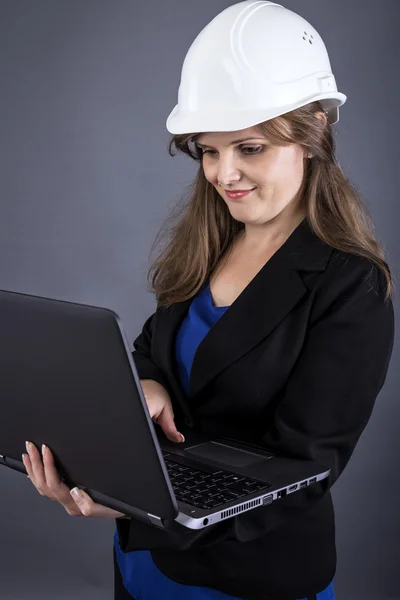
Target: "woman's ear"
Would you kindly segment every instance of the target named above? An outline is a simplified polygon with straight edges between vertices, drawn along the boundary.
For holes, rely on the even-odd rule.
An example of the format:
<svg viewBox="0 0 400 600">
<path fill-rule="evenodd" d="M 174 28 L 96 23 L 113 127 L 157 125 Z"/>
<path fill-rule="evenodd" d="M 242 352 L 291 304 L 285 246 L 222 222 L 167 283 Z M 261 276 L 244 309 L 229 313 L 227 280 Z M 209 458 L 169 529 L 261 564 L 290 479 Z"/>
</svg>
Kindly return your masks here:
<svg viewBox="0 0 400 600">
<path fill-rule="evenodd" d="M 324 121 L 327 122 L 327 114 L 326 116 L 325 112 L 319 111 L 315 113 L 315 115 L 316 117 L 322 120 L 326 120 Z"/>
</svg>

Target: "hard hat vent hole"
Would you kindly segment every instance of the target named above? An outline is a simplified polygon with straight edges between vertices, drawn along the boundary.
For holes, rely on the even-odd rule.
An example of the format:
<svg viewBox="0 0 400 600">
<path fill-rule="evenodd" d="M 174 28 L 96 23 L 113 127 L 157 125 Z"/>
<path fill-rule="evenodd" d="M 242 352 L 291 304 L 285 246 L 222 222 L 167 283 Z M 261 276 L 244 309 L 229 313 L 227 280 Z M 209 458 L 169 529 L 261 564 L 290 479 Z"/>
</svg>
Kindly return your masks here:
<svg viewBox="0 0 400 600">
<path fill-rule="evenodd" d="M 311 39 L 308 39 L 309 43 L 312 44 L 313 44 L 313 35 L 310 34 L 310 35 L 305 31 L 303 36 L 303 40 L 306 41 L 307 41 L 307 36 L 308 37 Z"/>
</svg>

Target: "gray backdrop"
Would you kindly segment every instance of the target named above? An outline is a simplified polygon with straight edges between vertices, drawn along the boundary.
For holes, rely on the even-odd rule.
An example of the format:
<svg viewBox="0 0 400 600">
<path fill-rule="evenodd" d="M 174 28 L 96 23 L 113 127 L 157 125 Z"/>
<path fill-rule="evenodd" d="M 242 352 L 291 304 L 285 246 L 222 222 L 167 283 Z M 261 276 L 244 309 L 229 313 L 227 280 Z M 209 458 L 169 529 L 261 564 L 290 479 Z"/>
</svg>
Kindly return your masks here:
<svg viewBox="0 0 400 600">
<path fill-rule="evenodd" d="M 155 300 L 145 289 L 150 247 L 164 217 L 195 174 L 195 165 L 186 157 L 168 157 L 165 121 L 176 102 L 182 61 L 194 37 L 216 14 L 234 2 L 223 0 L 148 2 L 121 0 L 1 0 L 0 7 L 0 288 L 109 307 L 120 314 L 132 342 L 155 307 Z M 395 30 L 399 17 L 399 0 L 354 0 L 288 0 L 283 4 L 313 23 L 326 43 L 339 89 L 348 96 L 336 128 L 339 160 L 347 175 L 363 194 L 373 212 L 377 231 L 394 271 L 398 271 L 400 248 L 398 241 L 398 160 L 399 42 Z M 0 467 L 1 510 L 0 515 L 0 598 L 6 600 L 104 600 L 112 598 L 112 551 L 114 520 L 71 518 L 60 505 L 41 497 L 21 473 Z M 397 392 L 399 385 L 398 354 L 395 348 L 388 377 L 371 419 L 348 466 L 333 490 L 337 519 L 338 569 L 335 582 L 338 600 L 399 600 L 400 519 L 399 444 L 396 434 L 400 413 Z"/>
</svg>

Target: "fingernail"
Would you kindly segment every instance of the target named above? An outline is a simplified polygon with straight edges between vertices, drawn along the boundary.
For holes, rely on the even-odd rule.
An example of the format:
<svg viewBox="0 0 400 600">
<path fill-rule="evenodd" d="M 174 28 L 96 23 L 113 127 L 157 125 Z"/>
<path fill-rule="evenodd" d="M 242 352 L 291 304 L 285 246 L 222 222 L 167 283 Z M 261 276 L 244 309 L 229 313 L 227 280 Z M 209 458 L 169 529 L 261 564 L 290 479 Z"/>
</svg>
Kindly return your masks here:
<svg viewBox="0 0 400 600">
<path fill-rule="evenodd" d="M 181 434 L 180 433 L 181 439 L 181 443 L 185 442 L 185 437 Z"/>
<path fill-rule="evenodd" d="M 80 490 L 76 487 L 70 491 L 70 493 L 74 498 L 78 500 L 82 498 L 82 494 Z"/>
<path fill-rule="evenodd" d="M 30 451 L 30 442 L 26 441 L 25 443 L 27 452 L 29 453 Z"/>
<path fill-rule="evenodd" d="M 46 451 L 46 447 L 43 443 L 42 445 L 42 455 L 44 456 Z"/>
</svg>

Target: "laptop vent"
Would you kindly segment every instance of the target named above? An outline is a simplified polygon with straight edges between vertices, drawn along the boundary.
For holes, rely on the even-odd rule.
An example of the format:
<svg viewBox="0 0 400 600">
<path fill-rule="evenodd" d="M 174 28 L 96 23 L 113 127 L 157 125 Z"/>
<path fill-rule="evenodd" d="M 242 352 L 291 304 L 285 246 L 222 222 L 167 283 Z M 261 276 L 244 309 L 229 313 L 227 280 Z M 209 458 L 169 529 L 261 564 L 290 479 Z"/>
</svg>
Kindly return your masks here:
<svg viewBox="0 0 400 600">
<path fill-rule="evenodd" d="M 241 505 L 221 512 L 221 520 L 249 509 L 261 504 L 262 503 L 262 499 L 258 499 L 247 502 Z"/>
</svg>

